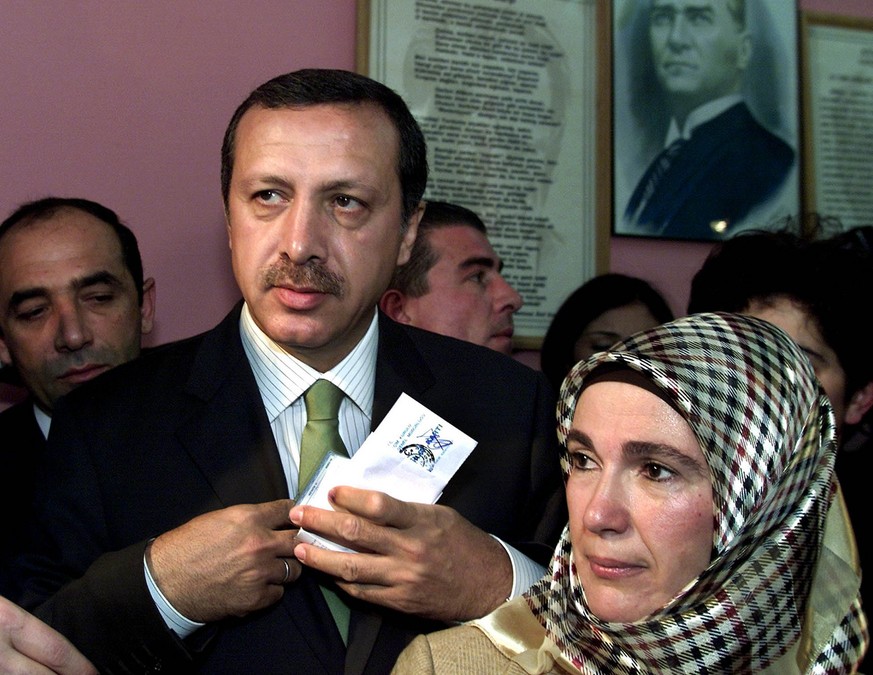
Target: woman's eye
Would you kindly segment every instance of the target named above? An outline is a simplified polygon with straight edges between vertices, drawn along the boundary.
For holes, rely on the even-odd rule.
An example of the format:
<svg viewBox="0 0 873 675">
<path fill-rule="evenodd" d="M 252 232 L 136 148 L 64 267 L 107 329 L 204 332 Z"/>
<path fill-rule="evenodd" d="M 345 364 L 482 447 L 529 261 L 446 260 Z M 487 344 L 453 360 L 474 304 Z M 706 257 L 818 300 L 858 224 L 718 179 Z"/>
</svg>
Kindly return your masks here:
<svg viewBox="0 0 873 675">
<path fill-rule="evenodd" d="M 660 481 L 666 480 L 674 476 L 675 472 L 657 463 L 649 463 L 644 466 L 644 471 L 647 477 L 653 480 Z"/>
<path fill-rule="evenodd" d="M 585 470 L 591 468 L 592 464 L 590 458 L 587 454 L 579 452 L 571 452 L 569 455 L 569 461 L 571 470 Z"/>
</svg>

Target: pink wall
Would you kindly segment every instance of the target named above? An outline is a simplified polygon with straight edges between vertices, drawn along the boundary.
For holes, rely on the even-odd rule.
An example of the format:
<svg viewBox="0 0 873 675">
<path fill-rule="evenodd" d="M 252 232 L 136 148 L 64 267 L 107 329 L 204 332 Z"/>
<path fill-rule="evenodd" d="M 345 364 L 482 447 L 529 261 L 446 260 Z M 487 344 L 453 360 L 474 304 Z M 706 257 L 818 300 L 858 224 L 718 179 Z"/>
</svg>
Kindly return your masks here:
<svg viewBox="0 0 873 675">
<path fill-rule="evenodd" d="M 50 194 L 88 197 L 111 206 L 134 229 L 140 241 L 146 272 L 157 279 L 157 324 L 147 343 L 158 344 L 206 330 L 221 318 L 238 296 L 230 271 L 219 190 L 219 149 L 224 128 L 235 107 L 252 88 L 274 75 L 305 66 L 354 68 L 355 0 L 212 0 L 208 2 L 152 0 L 146 3 L 119 3 L 109 0 L 63 3 L 52 0 L 31 0 L 25 3 L 0 3 L 0 169 L 0 218 L 22 202 Z M 684 310 L 689 280 L 709 250 L 707 245 L 618 238 L 611 242 L 611 268 L 649 278 L 665 293 L 676 312 Z M 873 17 L 873 5 L 866 0 L 802 0 L 804 9 Z M 14 394 L 0 388 L 0 406 Z"/>
</svg>

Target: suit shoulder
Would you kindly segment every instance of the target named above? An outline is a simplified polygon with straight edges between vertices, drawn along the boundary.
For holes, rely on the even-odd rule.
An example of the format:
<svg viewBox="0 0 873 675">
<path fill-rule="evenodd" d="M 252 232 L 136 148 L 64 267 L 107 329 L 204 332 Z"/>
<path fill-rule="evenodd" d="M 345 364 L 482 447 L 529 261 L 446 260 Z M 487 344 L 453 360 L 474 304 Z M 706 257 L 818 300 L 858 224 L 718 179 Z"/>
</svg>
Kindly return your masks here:
<svg viewBox="0 0 873 675">
<path fill-rule="evenodd" d="M 535 381 L 540 373 L 511 357 L 488 348 L 458 339 L 409 326 L 397 324 L 400 330 L 404 331 L 415 344 L 419 351 L 431 361 L 439 364 L 440 369 L 454 371 L 472 369 L 479 373 L 493 372 L 510 374 L 514 377 Z"/>
<path fill-rule="evenodd" d="M 173 385 L 184 382 L 194 363 L 199 346 L 204 338 L 203 334 L 143 350 L 139 357 L 115 367 L 77 388 L 62 398 L 64 406 L 82 404 L 89 402 L 103 405 L 105 401 L 136 398 L 137 394 L 147 395 L 151 391 L 158 391 L 172 383 Z"/>
</svg>

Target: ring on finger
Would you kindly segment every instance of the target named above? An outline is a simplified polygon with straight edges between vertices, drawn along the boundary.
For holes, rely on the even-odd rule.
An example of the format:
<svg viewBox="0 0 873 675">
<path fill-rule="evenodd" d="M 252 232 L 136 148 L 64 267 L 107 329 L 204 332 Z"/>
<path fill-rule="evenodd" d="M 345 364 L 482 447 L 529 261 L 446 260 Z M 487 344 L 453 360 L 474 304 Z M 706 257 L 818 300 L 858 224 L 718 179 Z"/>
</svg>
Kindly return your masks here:
<svg viewBox="0 0 873 675">
<path fill-rule="evenodd" d="M 281 558 L 284 565 L 285 570 L 283 580 L 282 578 L 281 584 L 287 583 L 291 575 L 291 571 L 289 563 L 287 559 Z"/>
</svg>

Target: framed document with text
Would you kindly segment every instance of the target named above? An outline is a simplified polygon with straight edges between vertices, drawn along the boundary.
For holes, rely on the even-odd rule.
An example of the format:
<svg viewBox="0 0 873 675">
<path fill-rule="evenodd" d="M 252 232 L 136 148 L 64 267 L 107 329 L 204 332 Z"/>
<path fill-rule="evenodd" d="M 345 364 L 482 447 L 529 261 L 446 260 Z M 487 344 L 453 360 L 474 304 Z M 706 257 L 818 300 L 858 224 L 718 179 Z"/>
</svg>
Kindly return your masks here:
<svg viewBox="0 0 873 675">
<path fill-rule="evenodd" d="M 839 222 L 844 229 L 873 223 L 873 97 L 873 21 L 808 13 L 803 17 L 805 145 L 807 158 L 804 180 L 806 209 Z"/>
<path fill-rule="evenodd" d="M 598 82 L 608 75 L 598 68 L 598 4 L 596 0 L 360 0 L 359 8 L 358 70 L 390 86 L 405 99 L 426 135 L 431 173 L 425 198 L 451 201 L 476 211 L 489 228 L 489 239 L 505 263 L 504 276 L 522 295 L 525 305 L 515 316 L 516 347 L 537 349 L 556 309 L 577 286 L 608 266 L 609 204 L 597 195 L 608 193 L 608 184 L 598 193 L 598 171 L 605 153 L 598 101 Z"/>
</svg>

